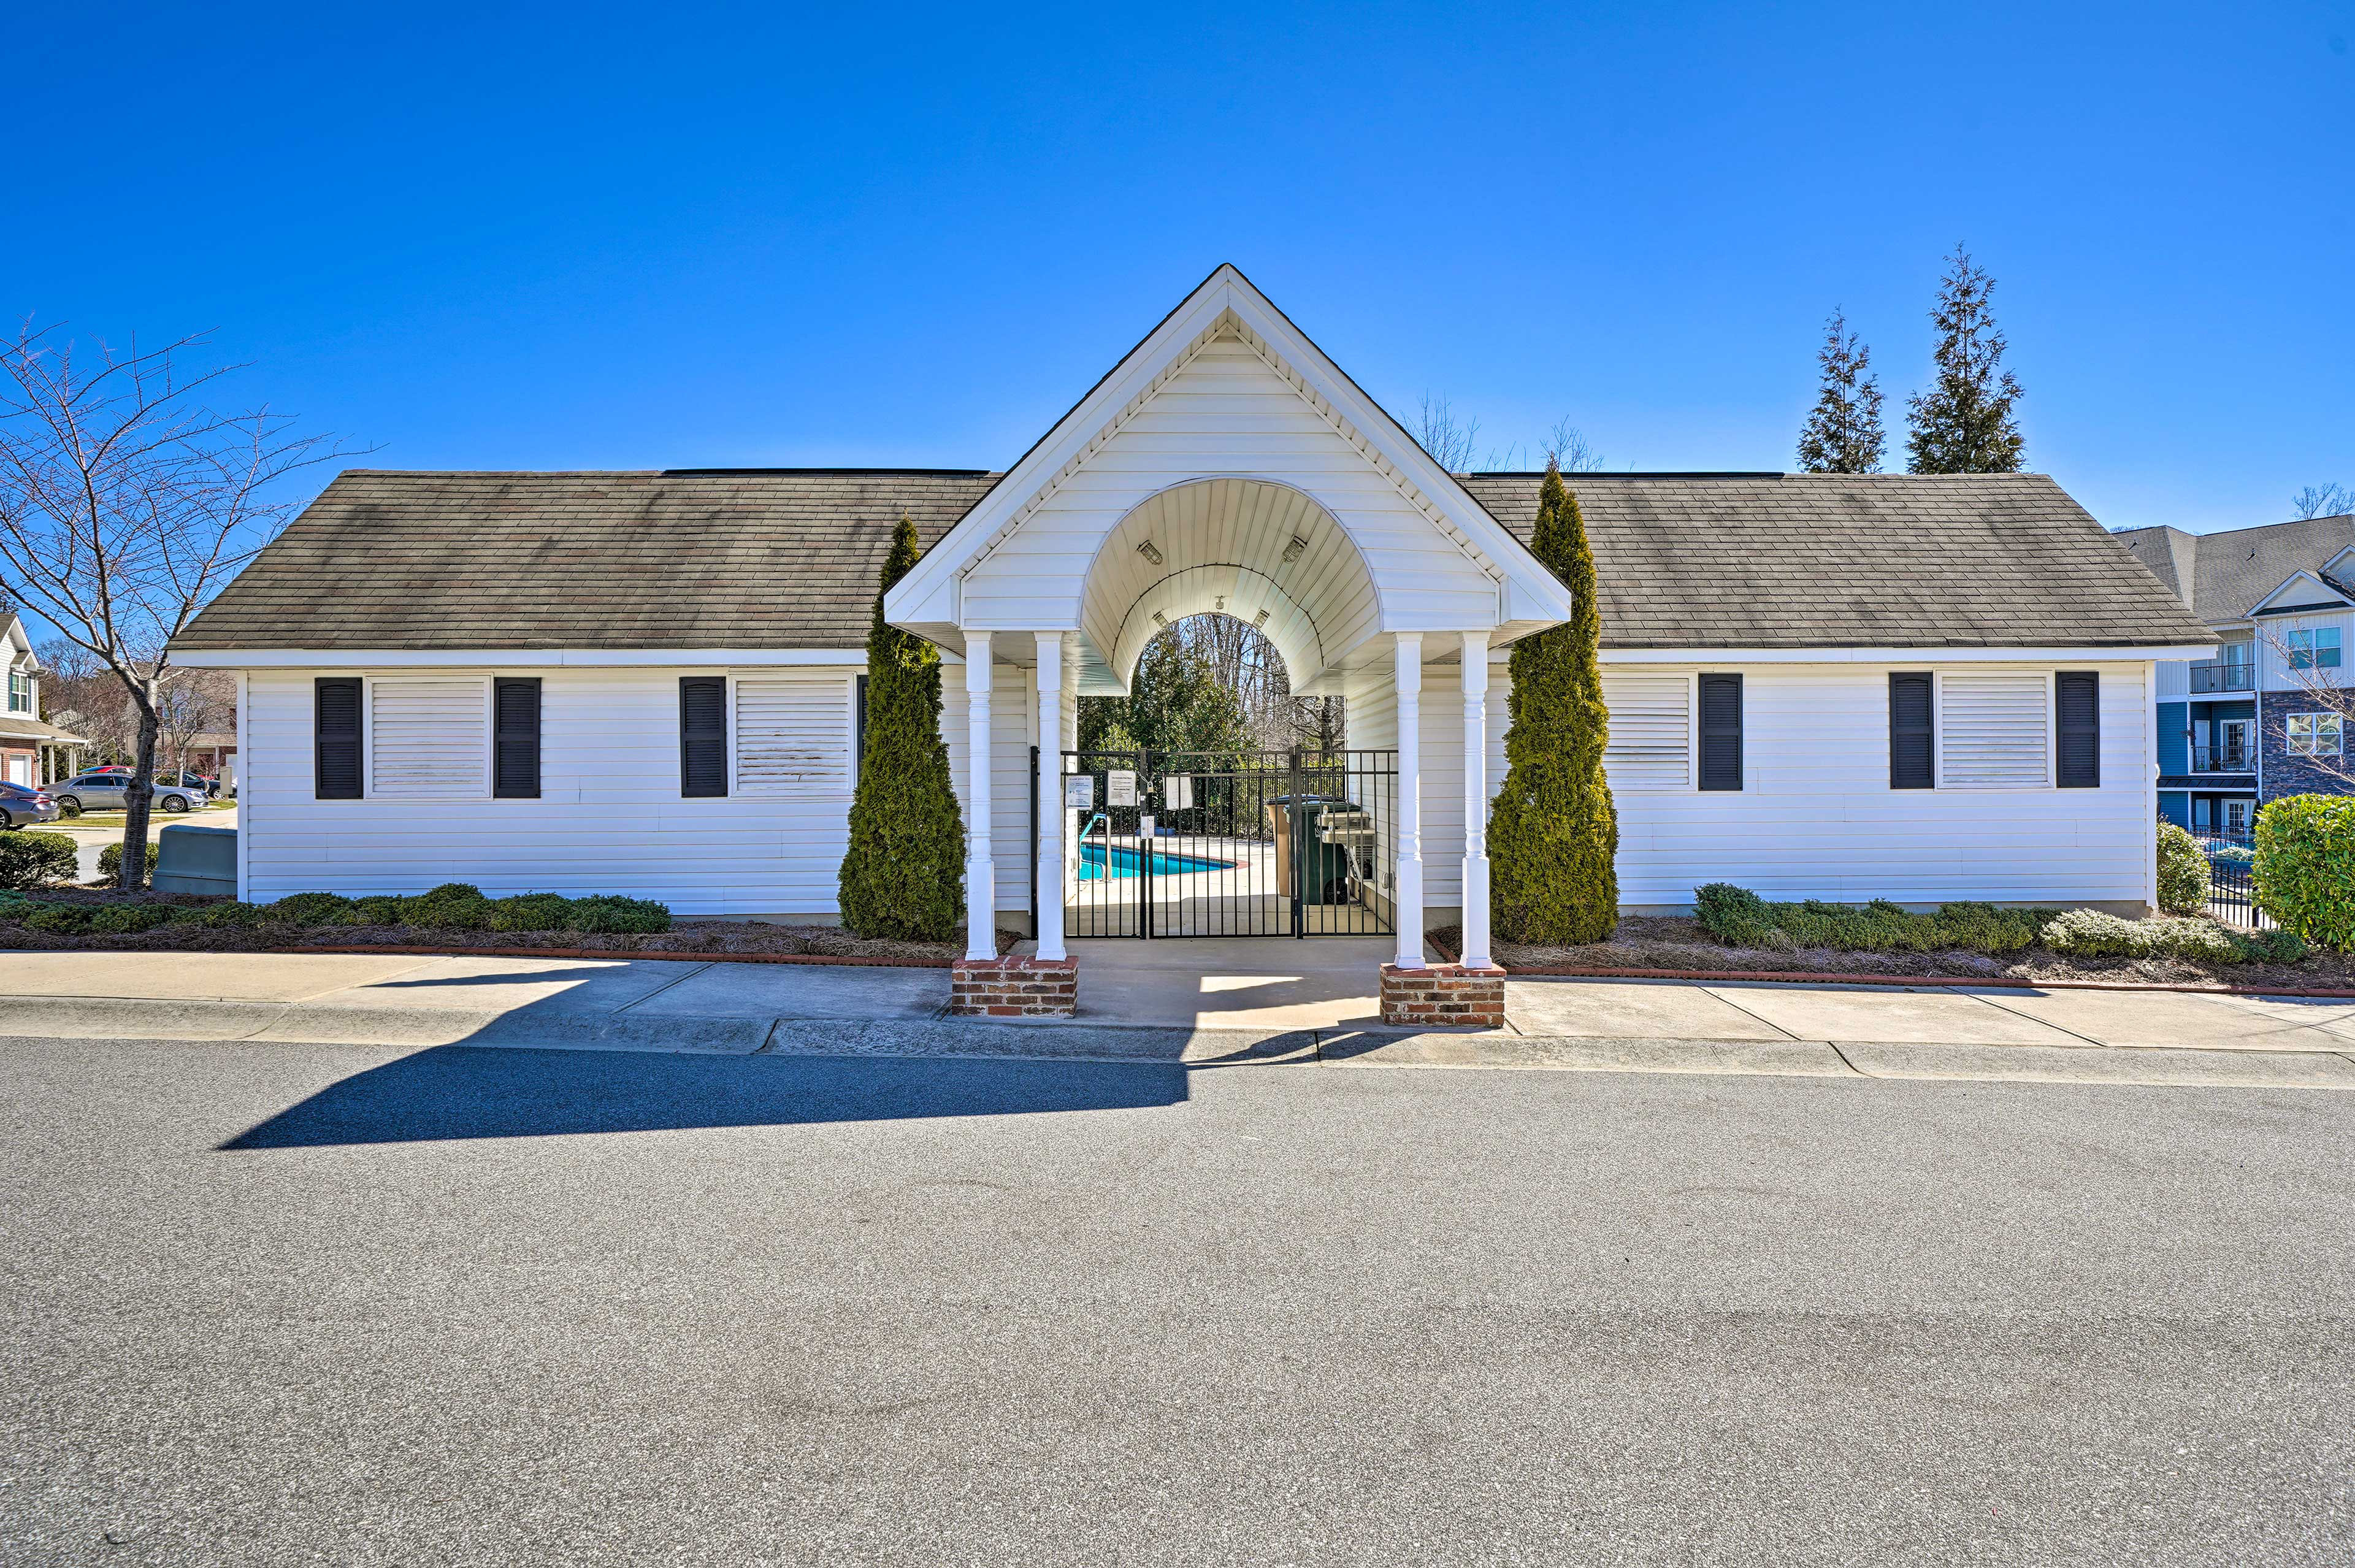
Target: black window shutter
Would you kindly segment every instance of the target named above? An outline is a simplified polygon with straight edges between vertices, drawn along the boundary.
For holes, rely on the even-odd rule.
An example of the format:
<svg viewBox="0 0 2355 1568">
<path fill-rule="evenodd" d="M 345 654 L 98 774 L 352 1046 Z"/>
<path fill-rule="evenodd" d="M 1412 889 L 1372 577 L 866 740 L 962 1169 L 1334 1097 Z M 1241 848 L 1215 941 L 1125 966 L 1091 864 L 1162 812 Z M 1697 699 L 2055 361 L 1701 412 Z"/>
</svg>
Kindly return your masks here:
<svg viewBox="0 0 2355 1568">
<path fill-rule="evenodd" d="M 1700 789 L 1706 791 L 1740 791 L 1742 787 L 1742 677 L 1738 674 L 1702 674 L 1700 677 Z"/>
<path fill-rule="evenodd" d="M 2058 753 L 2056 785 L 2065 788 L 2098 788 L 2100 784 L 2099 688 L 2097 672 L 2062 672 L 2056 677 Z"/>
<path fill-rule="evenodd" d="M 321 799 L 362 799 L 362 681 L 357 677 L 321 677 L 314 680 L 314 797 Z"/>
<path fill-rule="evenodd" d="M 686 797 L 724 797 L 728 793 L 727 679 L 719 677 L 688 677 L 680 678 L 682 795 Z"/>
<path fill-rule="evenodd" d="M 538 798 L 540 794 L 541 679 L 535 677 L 500 678 L 494 681 L 494 796 L 497 798 Z"/>
<path fill-rule="evenodd" d="M 1932 677 L 1927 673 L 1905 673 L 1890 675 L 1890 786 L 1893 789 L 1928 789 L 1934 785 L 1934 758 Z"/>
</svg>

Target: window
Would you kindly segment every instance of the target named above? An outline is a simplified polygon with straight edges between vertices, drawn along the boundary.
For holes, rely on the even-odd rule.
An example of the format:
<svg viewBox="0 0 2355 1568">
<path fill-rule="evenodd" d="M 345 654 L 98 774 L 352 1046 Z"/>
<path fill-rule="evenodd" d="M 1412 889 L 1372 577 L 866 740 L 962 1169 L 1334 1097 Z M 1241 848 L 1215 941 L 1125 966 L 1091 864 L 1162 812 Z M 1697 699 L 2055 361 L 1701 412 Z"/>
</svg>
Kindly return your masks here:
<svg viewBox="0 0 2355 1568">
<path fill-rule="evenodd" d="M 375 677 L 368 681 L 368 797 L 387 799 L 482 798 L 486 793 L 488 748 L 485 682 L 481 677 Z"/>
<path fill-rule="evenodd" d="M 8 672 L 8 710 L 16 712 L 32 712 L 32 683 L 29 671 L 13 667 Z"/>
<path fill-rule="evenodd" d="M 847 790 L 849 783 L 847 733 L 852 716 L 849 710 L 850 689 L 838 672 L 782 672 L 739 677 L 735 684 L 735 787 L 742 795 L 794 795 Z"/>
<path fill-rule="evenodd" d="M 2287 634 L 2286 644 L 2289 652 L 2291 667 L 2295 669 L 2334 668 L 2341 667 L 2341 630 L 2334 625 L 2309 629 L 2293 630 Z"/>
<path fill-rule="evenodd" d="M 1683 790 L 1690 785 L 1690 679 L 1685 676 L 1605 676 L 1604 695 L 1609 716 L 1609 731 L 1604 762 L 1609 781 L 1614 790 Z"/>
<path fill-rule="evenodd" d="M 2218 663 L 2227 668 L 2246 672 L 2253 665 L 2253 642 L 2226 642 L 2220 645 Z"/>
<path fill-rule="evenodd" d="M 1742 677 L 1738 674 L 1702 674 L 1699 677 L 1700 728 L 1700 790 L 1739 792 L 1742 787 Z"/>
<path fill-rule="evenodd" d="M 2243 799 L 2235 799 L 2223 802 L 2223 831 L 2236 835 L 2245 835 L 2249 830 L 2251 801 Z"/>
<path fill-rule="evenodd" d="M 493 794 L 496 798 L 538 798 L 540 792 L 541 679 L 535 677 L 498 678 L 493 682 Z"/>
<path fill-rule="evenodd" d="M 357 799 L 363 797 L 362 752 L 362 681 L 356 677 L 324 677 L 314 680 L 314 796 L 319 799 Z"/>
<path fill-rule="evenodd" d="M 1894 789 L 1929 789 L 1934 784 L 1934 700 L 1932 677 L 1927 673 L 1892 673 L 1890 677 L 1890 788 Z"/>
<path fill-rule="evenodd" d="M 1943 676 L 1937 695 L 1940 734 L 1939 779 L 1943 788 L 2039 788 L 2049 784 L 2048 753 L 2051 677 L 2038 672 L 1956 673 Z"/>
<path fill-rule="evenodd" d="M 689 798 L 725 797 L 729 792 L 728 743 L 728 683 L 723 677 L 686 677 L 680 678 L 681 795 Z"/>
<path fill-rule="evenodd" d="M 2061 672 L 2055 676 L 2057 759 L 2054 782 L 2060 788 L 2097 788 L 2100 784 L 2099 684 L 2097 672 Z"/>
<path fill-rule="evenodd" d="M 2286 717 L 2286 749 L 2292 755 L 2317 755 L 2336 756 L 2341 754 L 2342 730 L 2341 716 L 2335 713 L 2295 713 Z"/>
</svg>

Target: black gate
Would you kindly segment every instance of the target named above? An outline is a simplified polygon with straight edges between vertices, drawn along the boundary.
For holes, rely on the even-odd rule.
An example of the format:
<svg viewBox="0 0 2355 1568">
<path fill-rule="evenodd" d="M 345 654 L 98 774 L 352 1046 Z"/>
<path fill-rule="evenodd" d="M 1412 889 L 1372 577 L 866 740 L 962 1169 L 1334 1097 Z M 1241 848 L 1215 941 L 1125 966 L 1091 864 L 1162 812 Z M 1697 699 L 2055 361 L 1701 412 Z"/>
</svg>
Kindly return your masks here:
<svg viewBox="0 0 2355 1568">
<path fill-rule="evenodd" d="M 2253 888 L 2253 838 L 2249 834 L 2222 831 L 2196 833 L 2209 865 L 2211 882 L 2207 912 L 2223 923 L 2254 930 L 2272 929 L 2277 923 L 2257 905 Z"/>
<path fill-rule="evenodd" d="M 1065 824 L 1062 897 L 1066 937 L 1118 937 L 1375 935 L 1391 932 L 1397 753 L 1391 751 L 1225 752 L 1058 752 Z M 1032 843 L 1038 842 L 1039 751 L 1032 750 Z M 1056 890 L 1039 888 L 1034 855 L 1033 908 Z"/>
</svg>

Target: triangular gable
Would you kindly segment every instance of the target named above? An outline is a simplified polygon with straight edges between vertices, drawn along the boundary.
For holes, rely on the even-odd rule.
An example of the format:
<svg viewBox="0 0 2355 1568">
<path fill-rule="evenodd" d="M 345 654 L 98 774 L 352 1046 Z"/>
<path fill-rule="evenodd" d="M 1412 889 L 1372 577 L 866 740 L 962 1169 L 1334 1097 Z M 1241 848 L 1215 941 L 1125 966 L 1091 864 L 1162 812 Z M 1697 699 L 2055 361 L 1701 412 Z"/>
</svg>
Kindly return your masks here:
<svg viewBox="0 0 2355 1568">
<path fill-rule="evenodd" d="M 885 598 L 887 617 L 935 636 L 958 623 L 956 581 L 1007 539 L 1207 343 L 1230 336 L 1248 344 L 1442 536 L 1497 585 L 1498 624 L 1554 624 L 1569 616 L 1569 595 L 1563 587 L 1386 412 L 1231 264 L 1222 264 L 1044 435 Z"/>
<path fill-rule="evenodd" d="M 2304 607 L 2344 607 L 2354 602 L 2314 571 L 2301 570 L 2296 572 L 2258 602 L 2249 613 L 2254 615 L 2285 612 Z"/>
</svg>

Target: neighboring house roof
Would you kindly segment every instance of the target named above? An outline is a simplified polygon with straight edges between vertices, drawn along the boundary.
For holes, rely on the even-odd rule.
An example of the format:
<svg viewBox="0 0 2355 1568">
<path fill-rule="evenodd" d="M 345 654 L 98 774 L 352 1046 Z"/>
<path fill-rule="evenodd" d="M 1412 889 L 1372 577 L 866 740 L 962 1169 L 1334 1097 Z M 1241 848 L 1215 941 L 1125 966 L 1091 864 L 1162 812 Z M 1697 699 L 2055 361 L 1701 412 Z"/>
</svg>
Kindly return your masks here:
<svg viewBox="0 0 2355 1568">
<path fill-rule="evenodd" d="M 1595 554 L 1604 645 L 1632 648 L 1957 647 L 2181 645 L 2211 640 L 2177 601 L 2049 476 L 2029 474 L 1963 475 L 1842 475 L 1803 474 L 1640 475 L 1570 475 Z M 1533 532 L 1541 474 L 1469 475 L 1465 487 L 1525 540 Z"/>
<path fill-rule="evenodd" d="M 2335 577 L 2331 569 L 2334 559 L 2355 544 L 2355 515 L 2341 515 L 2195 535 L 2166 526 L 2126 530 L 2113 536 L 2184 600 L 2200 621 L 2214 624 L 2243 620 L 2298 572 L 2310 572 L 2347 592 L 2351 588 L 2341 562 Z"/>
<path fill-rule="evenodd" d="M 893 523 L 907 510 L 927 547 L 987 493 L 999 475 L 981 471 L 790 470 L 517 474 L 350 472 L 342 475 L 197 618 L 175 645 L 185 651 L 853 648 L 863 645 Z M 2154 646 L 2209 642 L 2180 604 L 2051 479 L 2043 475 L 1573 475 L 1597 558 L 1605 646 L 1680 648 Z M 1524 541 L 1532 532 L 1540 475 L 1488 474 L 1458 476 L 1482 507 Z"/>
<path fill-rule="evenodd" d="M 0 741 L 28 741 L 85 745 L 90 743 L 86 738 L 36 719 L 22 715 L 0 713 Z"/>
</svg>

